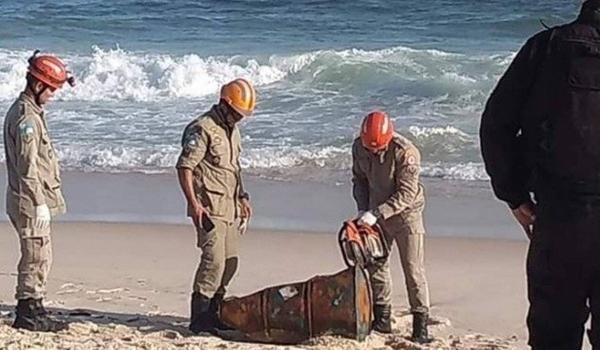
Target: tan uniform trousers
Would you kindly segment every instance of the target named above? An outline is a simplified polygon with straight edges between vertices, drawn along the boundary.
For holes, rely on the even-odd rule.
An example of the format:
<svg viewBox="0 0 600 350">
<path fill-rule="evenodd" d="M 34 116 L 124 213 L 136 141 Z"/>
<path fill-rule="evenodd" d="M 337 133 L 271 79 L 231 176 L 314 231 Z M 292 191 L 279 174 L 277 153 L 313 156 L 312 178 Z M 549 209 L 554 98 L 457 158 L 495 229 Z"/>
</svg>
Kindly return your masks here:
<svg viewBox="0 0 600 350">
<path fill-rule="evenodd" d="M 212 219 L 216 227 L 212 231 L 208 232 L 197 227 L 198 241 L 198 246 L 202 251 L 200 263 L 195 275 L 193 291 L 198 292 L 211 299 L 216 294 L 225 294 L 227 287 L 234 276 L 238 266 L 238 257 L 240 233 L 238 221 L 228 222 L 216 219 Z"/>
<path fill-rule="evenodd" d="M 422 215 L 418 214 L 415 219 L 408 223 L 398 223 L 399 220 L 388 220 L 384 226 L 385 235 L 390 248 L 396 243 L 400 255 L 400 259 L 403 270 L 411 312 L 414 313 L 425 313 L 429 311 L 430 303 L 428 286 L 425 274 L 424 261 L 424 230 L 422 220 Z M 379 262 L 369 268 L 374 299 L 374 304 L 379 305 L 391 305 L 392 301 L 392 280 L 390 270 L 390 257 L 384 261 Z"/>
<path fill-rule="evenodd" d="M 20 245 L 21 255 L 18 265 L 18 278 L 15 298 L 20 300 L 29 298 L 38 299 L 44 298 L 46 291 L 46 284 L 52 262 L 52 250 L 50 234 L 50 227 L 42 231 L 33 227 L 33 219 L 22 216 L 8 216 L 19 237 Z"/>
</svg>

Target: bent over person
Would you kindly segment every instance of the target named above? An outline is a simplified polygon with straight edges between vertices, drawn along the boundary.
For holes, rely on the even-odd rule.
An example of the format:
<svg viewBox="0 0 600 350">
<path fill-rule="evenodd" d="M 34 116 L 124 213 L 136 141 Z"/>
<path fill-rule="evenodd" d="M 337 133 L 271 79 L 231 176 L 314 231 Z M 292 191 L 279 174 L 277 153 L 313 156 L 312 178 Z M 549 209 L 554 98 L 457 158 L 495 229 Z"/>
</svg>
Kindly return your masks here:
<svg viewBox="0 0 600 350">
<path fill-rule="evenodd" d="M 406 284 L 413 321 L 412 339 L 417 342 L 424 343 L 429 341 L 427 329 L 429 306 L 429 295 L 424 266 L 424 236 L 425 232 L 422 215 L 425 200 L 423 187 L 419 181 L 420 161 L 420 152 L 409 140 L 394 132 L 393 124 L 388 115 L 383 112 L 375 111 L 364 117 L 359 137 L 355 140 L 352 148 L 353 164 L 353 194 L 359 213 L 359 224 L 372 226 L 377 223 L 381 225 L 389 245 L 395 241 L 399 251 Z M 388 258 L 375 264 L 370 270 L 374 299 L 374 318 L 373 329 L 383 333 L 391 333 L 392 291 L 392 284 Z"/>
<path fill-rule="evenodd" d="M 241 150 L 241 139 L 237 123 L 252 114 L 256 103 L 256 92 L 250 83 L 243 79 L 237 79 L 221 87 L 219 103 L 187 125 L 184 131 L 182 142 L 183 149 L 176 165 L 180 184 L 187 201 L 188 215 L 192 220 L 197 232 L 197 244 L 202 251 L 201 260 L 194 279 L 191 306 L 190 330 L 196 333 L 215 330 L 222 327 L 217 316 L 218 307 L 224 296 L 227 287 L 238 267 L 238 243 L 252 213 L 248 195 L 243 188 L 239 158 Z"/>
<path fill-rule="evenodd" d="M 9 109 L 4 122 L 4 142 L 8 180 L 8 186 L 6 194 L 6 208 L 9 218 L 19 237 L 21 256 L 18 265 L 18 279 L 16 291 L 17 307 L 13 327 L 36 331 L 55 331 L 65 328 L 64 324 L 50 318 L 42 303 L 46 291 L 46 284 L 52 261 L 51 234 L 51 222 L 53 217 L 66 211 L 66 207 L 61 190 L 61 182 L 58 159 L 49 135 L 43 107 L 50 101 L 56 92 L 66 81 L 73 87 L 74 79 L 70 77 L 63 62 L 53 55 L 39 55 L 37 50 L 30 59 L 26 80 L 26 87 Z"/>
</svg>

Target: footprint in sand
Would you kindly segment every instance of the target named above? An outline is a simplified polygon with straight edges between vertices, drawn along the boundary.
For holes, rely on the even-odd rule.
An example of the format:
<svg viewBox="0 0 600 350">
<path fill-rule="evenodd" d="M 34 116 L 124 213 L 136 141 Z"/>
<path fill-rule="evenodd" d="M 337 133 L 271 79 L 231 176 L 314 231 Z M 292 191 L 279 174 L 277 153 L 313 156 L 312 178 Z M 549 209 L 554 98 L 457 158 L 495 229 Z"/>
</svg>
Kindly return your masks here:
<svg viewBox="0 0 600 350">
<path fill-rule="evenodd" d="M 83 291 L 83 286 L 81 285 L 76 285 L 72 283 L 68 283 L 64 284 L 60 287 L 58 292 L 56 292 L 57 295 L 74 294 Z"/>
</svg>

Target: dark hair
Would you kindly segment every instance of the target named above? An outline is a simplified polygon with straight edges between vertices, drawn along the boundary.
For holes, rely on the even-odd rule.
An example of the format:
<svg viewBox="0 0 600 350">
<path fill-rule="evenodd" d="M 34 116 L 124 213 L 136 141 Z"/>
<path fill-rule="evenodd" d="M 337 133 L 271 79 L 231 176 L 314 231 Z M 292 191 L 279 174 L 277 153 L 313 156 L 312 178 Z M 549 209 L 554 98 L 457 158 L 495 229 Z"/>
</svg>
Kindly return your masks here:
<svg viewBox="0 0 600 350">
<path fill-rule="evenodd" d="M 27 73 L 26 76 L 27 87 L 31 88 L 33 91 L 33 87 L 37 82 L 38 84 L 39 80 L 29 73 Z"/>
</svg>

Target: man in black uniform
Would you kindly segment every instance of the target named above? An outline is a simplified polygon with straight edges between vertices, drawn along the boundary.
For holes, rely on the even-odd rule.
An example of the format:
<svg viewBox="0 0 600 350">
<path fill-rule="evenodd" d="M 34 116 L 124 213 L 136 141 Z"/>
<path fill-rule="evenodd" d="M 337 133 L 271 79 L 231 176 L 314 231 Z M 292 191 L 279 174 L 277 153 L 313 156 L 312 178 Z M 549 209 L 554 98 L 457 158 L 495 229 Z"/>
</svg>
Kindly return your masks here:
<svg viewBox="0 0 600 350">
<path fill-rule="evenodd" d="M 483 158 L 496 196 L 507 203 L 531 241 L 527 259 L 528 294 L 530 305 L 527 321 L 529 332 L 529 343 L 533 349 L 581 349 L 584 325 L 591 311 L 592 324 L 589 336 L 594 349 L 600 349 L 600 239 L 600 0 L 586 0 L 583 5 L 579 17 L 572 23 L 546 30 L 529 39 L 517 55 L 488 100 L 482 119 L 480 133 Z"/>
</svg>

